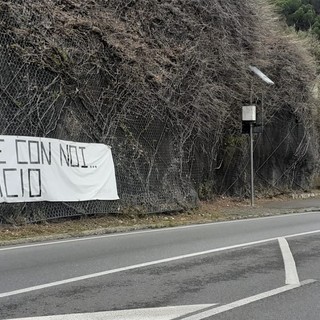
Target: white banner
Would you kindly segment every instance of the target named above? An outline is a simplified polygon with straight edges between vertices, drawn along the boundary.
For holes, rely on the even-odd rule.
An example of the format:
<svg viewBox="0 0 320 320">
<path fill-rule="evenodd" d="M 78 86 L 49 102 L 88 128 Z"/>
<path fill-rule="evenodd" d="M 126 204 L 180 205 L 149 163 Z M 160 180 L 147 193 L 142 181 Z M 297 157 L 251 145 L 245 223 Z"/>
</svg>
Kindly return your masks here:
<svg viewBox="0 0 320 320">
<path fill-rule="evenodd" d="M 22 136 L 0 136 L 0 202 L 11 202 L 58 201 L 114 200 L 119 199 L 117 192 L 114 165 L 110 147 L 103 144 L 93 144 L 72 142 L 54 139 Z"/>
</svg>

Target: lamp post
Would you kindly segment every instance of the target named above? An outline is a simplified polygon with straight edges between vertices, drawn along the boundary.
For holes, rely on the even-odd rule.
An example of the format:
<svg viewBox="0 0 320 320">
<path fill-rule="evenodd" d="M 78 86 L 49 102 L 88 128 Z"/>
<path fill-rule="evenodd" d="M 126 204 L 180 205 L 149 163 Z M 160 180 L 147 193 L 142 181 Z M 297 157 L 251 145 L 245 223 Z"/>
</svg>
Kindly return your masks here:
<svg viewBox="0 0 320 320">
<path fill-rule="evenodd" d="M 256 120 L 256 106 L 246 106 L 242 107 L 242 119 L 243 123 L 249 123 L 250 125 L 250 165 L 251 187 L 251 206 L 254 206 L 254 199 L 255 201 L 254 192 L 254 162 L 253 141 L 253 130 Z M 264 82 L 268 85 L 274 85 L 274 82 L 260 70 L 257 67 L 249 65 L 249 69 Z"/>
</svg>

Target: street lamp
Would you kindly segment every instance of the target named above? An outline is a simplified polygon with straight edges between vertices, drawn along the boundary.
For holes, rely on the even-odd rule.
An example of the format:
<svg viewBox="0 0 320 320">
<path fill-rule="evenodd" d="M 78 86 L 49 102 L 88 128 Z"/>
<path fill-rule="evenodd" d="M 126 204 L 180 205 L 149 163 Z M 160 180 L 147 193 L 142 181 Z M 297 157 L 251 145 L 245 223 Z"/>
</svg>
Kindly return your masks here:
<svg viewBox="0 0 320 320">
<path fill-rule="evenodd" d="M 257 68 L 253 66 L 251 66 L 250 64 L 249 69 L 253 72 L 261 79 L 266 83 L 270 85 L 274 85 L 275 83 L 269 78 L 261 71 Z"/>
<path fill-rule="evenodd" d="M 253 149 L 253 128 L 256 122 L 256 106 L 251 105 L 253 106 L 246 106 L 242 107 L 242 119 L 243 123 L 249 123 L 250 125 L 250 166 L 251 186 L 251 206 L 254 206 L 254 159 L 253 154 L 254 156 Z M 260 70 L 256 67 L 250 65 L 249 68 L 251 71 L 267 84 L 270 85 L 274 85 L 274 82 L 268 77 Z"/>
</svg>

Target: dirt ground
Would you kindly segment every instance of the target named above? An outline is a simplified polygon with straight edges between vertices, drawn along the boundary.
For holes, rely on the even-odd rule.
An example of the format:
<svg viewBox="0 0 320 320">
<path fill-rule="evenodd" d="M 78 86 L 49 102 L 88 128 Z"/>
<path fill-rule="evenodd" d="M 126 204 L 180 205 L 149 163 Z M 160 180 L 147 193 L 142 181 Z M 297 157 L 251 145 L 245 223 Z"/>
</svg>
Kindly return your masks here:
<svg viewBox="0 0 320 320">
<path fill-rule="evenodd" d="M 305 211 L 310 211 L 316 208 L 304 208 L 304 199 L 294 200 L 292 196 L 282 196 L 270 199 L 258 199 L 253 207 L 251 207 L 249 200 L 241 200 L 233 198 L 219 198 L 214 201 L 200 202 L 199 207 L 193 210 L 168 214 L 141 214 L 99 215 L 80 217 L 72 219 L 62 219 L 34 224 L 29 224 L 17 226 L 11 225 L 0 225 L 0 245 L 39 241 L 54 239 L 58 239 L 81 236 L 122 232 L 143 229 L 161 228 L 185 225 L 232 220 L 252 218 Z M 312 194 L 311 197 L 315 197 L 320 199 L 320 194 Z"/>
</svg>

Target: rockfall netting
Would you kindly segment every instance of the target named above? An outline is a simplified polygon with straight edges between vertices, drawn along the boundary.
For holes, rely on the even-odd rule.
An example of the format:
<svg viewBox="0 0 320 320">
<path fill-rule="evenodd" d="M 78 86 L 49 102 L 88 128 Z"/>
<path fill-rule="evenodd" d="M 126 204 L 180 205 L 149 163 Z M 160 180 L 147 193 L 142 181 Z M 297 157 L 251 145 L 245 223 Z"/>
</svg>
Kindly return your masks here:
<svg viewBox="0 0 320 320">
<path fill-rule="evenodd" d="M 164 212 L 194 207 L 199 199 L 221 194 L 246 195 L 249 189 L 248 138 L 241 134 L 241 106 L 256 103 L 263 130 L 255 137 L 255 157 L 256 183 L 259 191 L 307 188 L 316 169 L 318 146 L 314 120 L 316 109 L 311 92 L 315 78 L 313 62 L 301 44 L 279 34 L 272 25 L 277 25 L 275 18 L 264 4 L 258 1 L 218 0 L 163 1 L 151 0 L 23 0 L 0 1 L 0 105 L 1 111 L 0 132 L 4 135 L 22 135 L 48 137 L 81 142 L 98 142 L 110 145 L 113 151 L 120 201 L 95 201 L 74 203 L 41 203 L 1 204 L 0 209 L 0 222 L 14 222 L 33 221 L 93 213 L 138 212 Z M 249 71 L 249 65 L 256 65 L 274 81 L 275 85 L 269 88 Z"/>
</svg>

